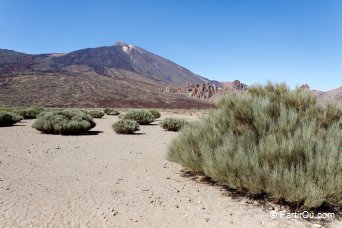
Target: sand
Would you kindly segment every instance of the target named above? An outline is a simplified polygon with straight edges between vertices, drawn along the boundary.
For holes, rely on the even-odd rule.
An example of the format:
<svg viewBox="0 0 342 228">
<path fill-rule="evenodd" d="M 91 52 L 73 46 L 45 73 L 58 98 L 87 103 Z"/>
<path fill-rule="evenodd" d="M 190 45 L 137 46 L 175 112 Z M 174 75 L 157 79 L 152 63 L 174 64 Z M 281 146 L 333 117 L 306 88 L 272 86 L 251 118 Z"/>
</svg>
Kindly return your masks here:
<svg viewBox="0 0 342 228">
<path fill-rule="evenodd" d="M 109 126 L 119 118 L 112 116 L 106 116 L 102 119 L 95 119 L 97 126 L 92 130 L 92 134 L 81 136 L 66 136 L 42 134 L 31 127 L 34 120 L 25 120 L 15 126 L 0 128 L 0 227 L 313 227 L 319 227 L 314 223 L 301 220 L 280 218 L 272 219 L 269 215 L 271 205 L 260 206 L 258 202 L 234 194 L 230 191 L 194 176 L 179 165 L 166 161 L 167 146 L 178 133 L 165 131 L 157 125 L 143 126 L 137 135 L 117 135 Z M 195 120 L 196 116 L 161 113 L 165 116 L 176 116 Z M 342 224 L 335 219 L 329 226 L 337 227 Z"/>
</svg>

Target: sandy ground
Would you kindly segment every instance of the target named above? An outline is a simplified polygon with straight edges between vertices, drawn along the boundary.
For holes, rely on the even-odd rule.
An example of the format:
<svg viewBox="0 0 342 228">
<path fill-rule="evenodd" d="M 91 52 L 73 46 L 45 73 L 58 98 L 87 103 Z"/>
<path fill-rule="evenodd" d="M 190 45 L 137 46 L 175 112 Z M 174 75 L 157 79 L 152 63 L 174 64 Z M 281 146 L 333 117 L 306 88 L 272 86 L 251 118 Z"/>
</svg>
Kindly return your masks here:
<svg viewBox="0 0 342 228">
<path fill-rule="evenodd" d="M 26 120 L 12 127 L 0 128 L 0 227 L 7 227 L 319 227 L 315 222 L 281 218 L 271 219 L 268 208 L 246 198 L 233 196 L 232 193 L 219 186 L 214 186 L 183 170 L 178 164 L 171 163 L 166 160 L 167 146 L 177 133 L 165 131 L 156 125 L 142 127 L 137 135 L 116 135 L 110 127 L 118 117 L 106 116 L 102 119 L 96 119 L 97 125 L 93 130 L 94 134 L 78 136 L 45 135 L 30 127 L 34 120 Z M 166 116 L 183 116 L 192 120 L 197 117 L 162 113 Z M 341 222 L 336 220 L 327 226 L 341 227 Z"/>
</svg>

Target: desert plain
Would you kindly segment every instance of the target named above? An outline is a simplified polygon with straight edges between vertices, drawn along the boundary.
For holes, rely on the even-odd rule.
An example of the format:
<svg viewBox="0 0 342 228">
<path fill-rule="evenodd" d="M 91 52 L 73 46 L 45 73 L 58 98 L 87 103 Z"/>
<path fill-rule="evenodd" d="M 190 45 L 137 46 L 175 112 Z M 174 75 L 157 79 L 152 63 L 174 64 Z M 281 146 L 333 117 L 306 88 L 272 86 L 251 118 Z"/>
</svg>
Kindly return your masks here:
<svg viewBox="0 0 342 228">
<path fill-rule="evenodd" d="M 270 218 L 271 210 L 279 213 L 287 208 L 270 202 L 264 202 L 241 195 L 198 174 L 193 173 L 166 159 L 167 147 L 178 133 L 165 131 L 158 125 L 159 119 L 151 125 L 141 126 L 141 130 L 133 135 L 118 135 L 110 127 L 119 117 L 106 115 L 101 119 L 95 119 L 97 126 L 86 135 L 74 136 L 67 136 L 43 134 L 31 127 L 35 120 L 24 120 L 10 127 L 0 127 L 0 227 L 322 227 L 342 227 L 342 223 L 337 219 L 330 221 L 309 221 L 301 219 Z M 161 120 L 166 117 L 179 117 L 195 121 L 202 112 L 187 113 L 162 112 Z"/>
</svg>

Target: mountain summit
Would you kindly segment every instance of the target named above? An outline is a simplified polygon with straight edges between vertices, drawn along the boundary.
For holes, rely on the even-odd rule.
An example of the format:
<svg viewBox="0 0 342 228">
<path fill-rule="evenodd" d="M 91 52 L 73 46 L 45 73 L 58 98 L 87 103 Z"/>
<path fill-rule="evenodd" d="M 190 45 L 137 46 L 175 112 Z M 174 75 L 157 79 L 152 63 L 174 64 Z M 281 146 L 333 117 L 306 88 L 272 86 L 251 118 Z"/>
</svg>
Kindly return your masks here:
<svg viewBox="0 0 342 228">
<path fill-rule="evenodd" d="M 127 54 L 131 54 L 130 53 L 135 46 L 133 45 L 129 45 L 125 43 L 122 41 L 118 41 L 116 44 L 116 46 L 120 46 L 123 51 Z"/>
</svg>

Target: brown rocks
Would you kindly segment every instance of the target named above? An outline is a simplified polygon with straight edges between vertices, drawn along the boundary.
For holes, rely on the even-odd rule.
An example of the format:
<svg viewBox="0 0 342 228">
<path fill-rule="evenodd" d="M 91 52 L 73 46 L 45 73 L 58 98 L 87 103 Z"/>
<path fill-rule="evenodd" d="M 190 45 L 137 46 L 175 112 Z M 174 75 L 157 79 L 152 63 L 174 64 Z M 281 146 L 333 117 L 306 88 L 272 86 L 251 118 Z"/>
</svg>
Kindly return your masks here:
<svg viewBox="0 0 342 228">
<path fill-rule="evenodd" d="M 305 89 L 310 89 L 309 85 L 308 84 L 304 84 L 302 85 L 298 88 Z"/>
<path fill-rule="evenodd" d="M 204 83 L 200 84 L 193 84 L 189 83 L 185 85 L 182 87 L 174 88 L 168 87 L 164 88 L 160 88 L 159 91 L 163 92 L 172 93 L 183 94 L 187 94 L 188 96 L 200 99 L 209 99 L 213 97 L 214 95 L 219 94 L 223 94 L 231 92 L 238 92 L 247 90 L 247 85 L 243 83 L 242 83 L 238 80 L 234 80 L 233 82 L 219 83 L 218 81 L 218 84 L 223 87 L 220 87 L 213 82 Z"/>
<path fill-rule="evenodd" d="M 247 85 L 242 83 L 238 80 L 234 80 L 232 83 L 233 87 L 233 89 L 238 90 L 245 90 L 247 89 Z"/>
</svg>

